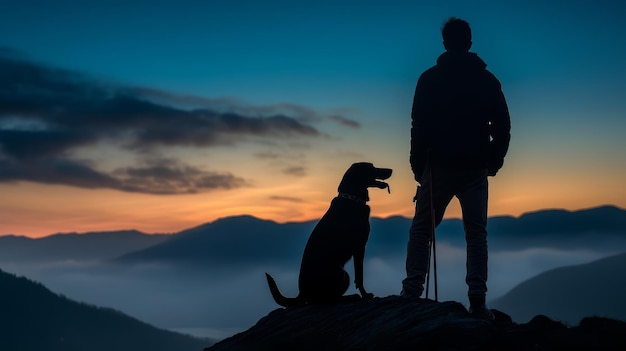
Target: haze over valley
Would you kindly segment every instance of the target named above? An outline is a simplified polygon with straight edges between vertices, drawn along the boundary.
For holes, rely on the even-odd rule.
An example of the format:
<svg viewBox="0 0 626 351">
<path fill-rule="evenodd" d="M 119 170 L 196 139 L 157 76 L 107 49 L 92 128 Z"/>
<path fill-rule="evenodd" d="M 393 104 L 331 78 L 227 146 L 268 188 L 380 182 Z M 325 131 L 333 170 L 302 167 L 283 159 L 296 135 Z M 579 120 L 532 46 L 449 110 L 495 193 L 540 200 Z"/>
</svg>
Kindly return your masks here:
<svg viewBox="0 0 626 351">
<path fill-rule="evenodd" d="M 278 307 L 271 298 L 264 277 L 264 271 L 274 275 L 285 295 L 296 296 L 299 262 L 306 240 L 316 221 L 279 224 L 249 216 L 235 216 L 221 219 L 170 235 L 153 235 L 130 231 L 110 233 L 61 234 L 35 239 L 5 235 L 0 237 L 0 269 L 39 281 L 53 291 L 82 302 L 117 309 L 157 327 L 187 332 L 200 336 L 223 338 L 252 325 L 261 317 Z M 489 221 L 490 267 L 488 300 L 492 301 L 506 294 L 522 282 L 554 268 L 587 263 L 626 251 L 626 211 L 611 205 L 579 211 L 548 210 L 525 214 L 519 217 L 493 217 Z M 386 219 L 372 218 L 370 239 L 367 246 L 365 269 L 365 287 L 378 296 L 397 295 L 404 275 L 404 264 L 409 218 L 391 217 Z M 437 230 L 439 300 L 466 302 L 464 237 L 460 220 L 450 219 L 443 222 Z M 528 307 L 541 302 L 542 294 L 537 294 L 534 300 L 523 300 Z M 526 322 L 529 315 L 510 312 L 518 322 Z M 578 323 L 575 311 L 562 320 L 572 324 Z M 614 269 L 616 276 L 626 268 L 620 265 Z M 566 315 L 553 310 L 557 318 Z M 352 267 L 350 262 L 347 267 L 352 278 Z M 615 318 L 626 318 L 621 311 Z M 352 286 L 348 293 L 355 293 Z"/>
</svg>

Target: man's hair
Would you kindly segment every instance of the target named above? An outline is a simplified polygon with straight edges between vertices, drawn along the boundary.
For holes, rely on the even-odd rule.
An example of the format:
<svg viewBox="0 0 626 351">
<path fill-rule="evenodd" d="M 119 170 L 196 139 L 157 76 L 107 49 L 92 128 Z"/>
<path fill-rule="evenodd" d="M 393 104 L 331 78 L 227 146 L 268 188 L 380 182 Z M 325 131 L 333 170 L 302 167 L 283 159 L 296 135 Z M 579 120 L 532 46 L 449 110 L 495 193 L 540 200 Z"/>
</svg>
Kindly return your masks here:
<svg viewBox="0 0 626 351">
<path fill-rule="evenodd" d="M 468 51 L 472 42 L 471 29 L 468 23 L 464 20 L 454 17 L 450 17 L 444 24 L 442 28 L 442 36 L 447 50 L 452 51 Z"/>
</svg>

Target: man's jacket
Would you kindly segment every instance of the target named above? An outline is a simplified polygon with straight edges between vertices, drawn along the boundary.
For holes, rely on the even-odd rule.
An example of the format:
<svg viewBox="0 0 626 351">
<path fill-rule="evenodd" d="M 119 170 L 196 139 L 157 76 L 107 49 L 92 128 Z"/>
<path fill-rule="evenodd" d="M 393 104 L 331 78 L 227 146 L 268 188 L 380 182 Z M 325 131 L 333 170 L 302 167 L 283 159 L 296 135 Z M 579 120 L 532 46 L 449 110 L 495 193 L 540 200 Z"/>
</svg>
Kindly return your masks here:
<svg viewBox="0 0 626 351">
<path fill-rule="evenodd" d="M 510 137 L 510 119 L 507 105 L 498 79 L 486 69 L 486 64 L 474 53 L 454 53 L 446 52 L 439 57 L 436 65 L 424 72 L 420 77 L 416 87 L 412 110 L 411 147 L 410 161 L 416 180 L 420 181 L 427 163 L 431 162 L 433 166 L 455 169 L 488 169 L 489 175 L 494 175 L 502 167 L 508 148 Z"/>
</svg>

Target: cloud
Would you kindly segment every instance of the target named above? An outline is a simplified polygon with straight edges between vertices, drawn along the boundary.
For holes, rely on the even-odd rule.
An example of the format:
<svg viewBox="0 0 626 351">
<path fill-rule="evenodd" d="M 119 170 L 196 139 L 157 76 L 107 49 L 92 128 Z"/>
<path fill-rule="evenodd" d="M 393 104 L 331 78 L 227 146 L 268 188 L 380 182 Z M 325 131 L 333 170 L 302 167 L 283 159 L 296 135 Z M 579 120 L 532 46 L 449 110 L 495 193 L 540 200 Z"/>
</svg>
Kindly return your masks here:
<svg viewBox="0 0 626 351">
<path fill-rule="evenodd" d="M 255 153 L 254 156 L 260 159 L 274 160 L 277 159 L 284 157 L 275 152 L 257 152 L 259 153 Z"/>
<path fill-rule="evenodd" d="M 283 174 L 284 173 L 288 175 L 298 176 L 299 177 L 306 176 L 307 172 L 305 167 L 299 166 L 291 166 L 293 167 L 289 167 L 283 170 Z"/>
<path fill-rule="evenodd" d="M 129 167 L 116 169 L 113 173 L 122 183 L 120 190 L 131 192 L 147 193 L 165 195 L 186 193 L 191 194 L 213 189 L 229 189 L 236 188 L 247 185 L 247 182 L 243 179 L 227 173 L 208 172 L 195 167 L 183 164 L 176 160 L 172 159 L 149 160 L 148 164 L 142 167 Z"/>
<path fill-rule="evenodd" d="M 150 148 L 161 145 L 208 146 L 237 143 L 250 136 L 271 137 L 296 135 L 317 136 L 321 133 L 312 126 L 285 115 L 250 116 L 229 112 L 219 112 L 205 108 L 189 110 L 153 101 L 154 89 L 148 97 L 139 94 L 144 90 L 104 83 L 71 71 L 56 69 L 23 61 L 0 57 L 0 77 L 4 83 L 0 93 L 0 126 L 5 130 L 19 125 L 20 120 L 38 123 L 39 129 L 33 131 L 29 143 L 35 141 L 44 149 L 50 141 L 57 147 L 56 139 L 50 140 L 44 132 L 82 134 L 81 138 L 66 140 L 65 149 L 83 145 L 87 142 L 93 143 L 104 138 L 131 138 L 126 146 L 132 149 Z M 7 153 L 16 150 L 2 143 Z"/>
<path fill-rule="evenodd" d="M 0 182 L 23 181 L 28 181 L 49 184 L 59 184 L 91 189 L 98 188 L 104 188 L 121 189 L 123 184 L 117 179 L 104 173 L 94 170 L 88 162 L 84 162 L 60 158 L 51 157 L 47 158 L 40 158 L 32 161 L 24 162 L 8 159 L 0 159 Z"/>
<path fill-rule="evenodd" d="M 353 128 L 360 128 L 360 123 L 354 120 L 350 119 L 347 118 L 340 115 L 333 115 L 328 117 L 330 118 L 330 119 L 342 125 Z"/>
<path fill-rule="evenodd" d="M 157 89 L 126 86 L 102 80 L 74 71 L 55 68 L 25 60 L 11 50 L 0 48 L 0 168 L 0 182 L 15 181 L 30 181 L 51 184 L 62 184 L 86 188 L 110 188 L 124 191 L 156 194 L 193 193 L 217 188 L 228 189 L 246 185 L 244 180 L 231 174 L 207 171 L 173 159 L 149 160 L 145 158 L 173 147 L 200 148 L 235 145 L 243 142 L 282 143 L 307 137 L 312 138 L 325 136 L 310 123 L 321 119 L 318 113 L 306 107 L 289 104 L 278 104 L 260 107 L 246 106 L 236 99 L 211 99 L 171 93 Z M 93 148 L 104 142 L 117 146 L 143 159 L 143 165 L 120 167 L 112 171 L 99 170 L 95 161 L 75 159 L 75 151 Z M 291 174 L 303 175 L 304 169 L 295 167 L 286 171 Z"/>
<path fill-rule="evenodd" d="M 227 173 L 208 172 L 195 167 L 183 164 L 175 160 L 162 160 L 150 161 L 146 164 L 138 167 L 127 167 L 119 168 L 109 173 L 99 171 L 93 168 L 90 162 L 58 158 L 42 158 L 26 162 L 21 162 L 0 159 L 0 182 L 19 181 L 28 181 L 49 184 L 66 185 L 89 189 L 106 188 L 129 192 L 163 195 L 180 194 L 191 194 L 214 189 L 229 189 L 246 186 L 247 182 L 243 179 Z"/>
<path fill-rule="evenodd" d="M 269 197 L 270 200 L 283 201 L 297 203 L 302 203 L 305 201 L 301 198 L 285 196 L 273 196 Z"/>
<path fill-rule="evenodd" d="M 185 94 L 177 94 L 156 89 L 143 87 L 133 87 L 126 90 L 134 95 L 139 95 L 151 101 L 186 109 L 209 109 L 212 111 L 223 113 L 231 113 L 248 116 L 259 117 L 280 115 L 284 116 L 288 116 L 305 124 L 320 122 L 327 118 L 348 126 L 356 128 L 360 127 L 359 122 L 344 117 L 343 114 L 348 114 L 358 112 L 360 110 L 351 108 L 335 109 L 329 112 L 328 116 L 308 107 L 289 103 L 279 103 L 263 106 L 252 106 L 239 99 L 233 97 L 223 98 L 209 98 L 196 96 Z"/>
</svg>

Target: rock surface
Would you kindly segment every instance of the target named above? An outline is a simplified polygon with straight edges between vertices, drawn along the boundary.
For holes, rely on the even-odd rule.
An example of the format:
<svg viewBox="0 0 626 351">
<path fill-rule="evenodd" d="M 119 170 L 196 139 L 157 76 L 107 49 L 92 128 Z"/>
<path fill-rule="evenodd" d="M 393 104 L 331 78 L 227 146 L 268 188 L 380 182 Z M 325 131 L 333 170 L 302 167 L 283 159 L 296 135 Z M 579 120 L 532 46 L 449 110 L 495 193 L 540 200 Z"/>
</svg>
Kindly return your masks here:
<svg viewBox="0 0 626 351">
<path fill-rule="evenodd" d="M 582 320 L 578 326 L 570 327 L 541 315 L 535 317 L 527 323 L 521 324 L 513 323 L 507 314 L 494 310 L 497 319 L 493 322 L 472 318 L 463 305 L 455 301 L 437 302 L 430 300 L 411 300 L 395 296 L 352 302 L 322 305 L 306 305 L 297 307 L 276 309 L 258 321 L 255 326 L 205 349 L 205 351 L 270 350 L 491 350 L 626 350 L 626 322 L 598 317 L 589 317 Z"/>
</svg>

